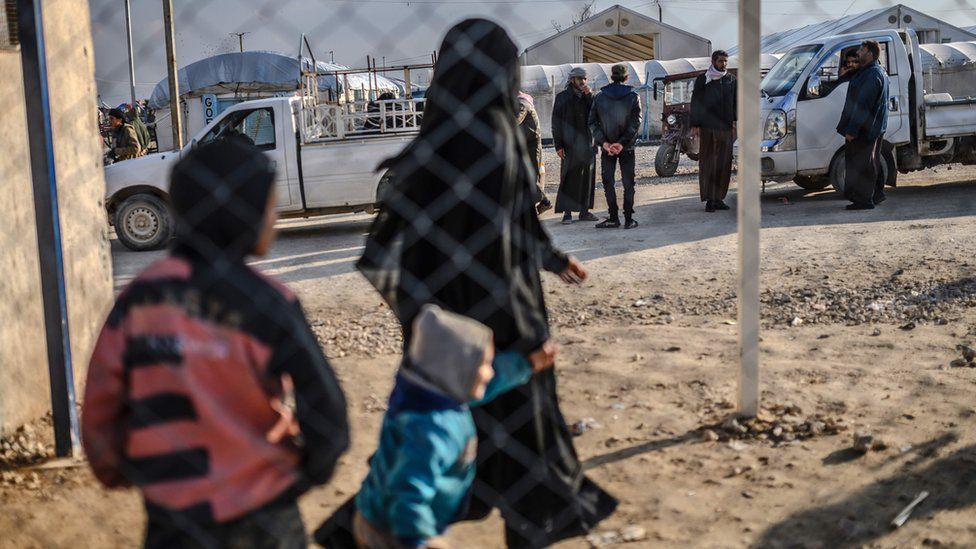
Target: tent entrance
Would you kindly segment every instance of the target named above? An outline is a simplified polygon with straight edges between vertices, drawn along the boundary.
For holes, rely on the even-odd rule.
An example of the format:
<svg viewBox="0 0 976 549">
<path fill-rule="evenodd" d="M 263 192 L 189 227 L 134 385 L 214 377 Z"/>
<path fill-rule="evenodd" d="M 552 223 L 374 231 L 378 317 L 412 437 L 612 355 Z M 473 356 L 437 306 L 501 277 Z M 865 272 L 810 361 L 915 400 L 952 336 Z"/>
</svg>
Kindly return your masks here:
<svg viewBox="0 0 976 549">
<path fill-rule="evenodd" d="M 628 34 L 624 35 L 598 35 L 582 37 L 582 63 L 616 63 L 624 61 L 645 60 L 654 60 L 655 42 L 654 34 Z"/>
</svg>

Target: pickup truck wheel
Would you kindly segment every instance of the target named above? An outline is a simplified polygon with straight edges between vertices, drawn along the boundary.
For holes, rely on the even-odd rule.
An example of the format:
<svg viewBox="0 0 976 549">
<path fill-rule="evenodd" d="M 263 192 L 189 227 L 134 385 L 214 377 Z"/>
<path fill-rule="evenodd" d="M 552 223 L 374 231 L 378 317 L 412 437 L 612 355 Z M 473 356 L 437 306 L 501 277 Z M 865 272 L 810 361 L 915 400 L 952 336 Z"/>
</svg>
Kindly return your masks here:
<svg viewBox="0 0 976 549">
<path fill-rule="evenodd" d="M 830 179 L 826 177 L 821 177 L 803 176 L 797 175 L 793 181 L 800 187 L 809 190 L 821 190 L 831 185 Z"/>
<path fill-rule="evenodd" d="M 676 144 L 672 142 L 663 144 L 658 148 L 655 160 L 655 171 L 659 177 L 672 177 L 676 172 L 679 161 L 679 155 L 675 155 Z"/>
<path fill-rule="evenodd" d="M 845 158 L 843 150 L 834 156 L 834 158 L 831 163 L 829 174 L 830 183 L 840 197 L 846 198 L 844 191 L 846 175 Z M 893 173 L 895 164 L 894 159 L 889 152 L 882 150 L 882 160 L 881 164 L 882 176 L 887 185 L 893 186 L 895 176 Z"/>
<path fill-rule="evenodd" d="M 382 177 L 377 187 L 377 195 L 376 200 L 377 204 L 381 204 L 386 198 L 392 188 L 393 182 L 393 173 L 388 171 Z"/>
<path fill-rule="evenodd" d="M 155 250 L 164 247 L 172 236 L 174 228 L 172 217 L 167 205 L 162 199 L 150 194 L 137 194 L 127 199 L 117 208 L 115 220 L 115 229 L 120 242 L 128 248 L 135 251 Z"/>
</svg>

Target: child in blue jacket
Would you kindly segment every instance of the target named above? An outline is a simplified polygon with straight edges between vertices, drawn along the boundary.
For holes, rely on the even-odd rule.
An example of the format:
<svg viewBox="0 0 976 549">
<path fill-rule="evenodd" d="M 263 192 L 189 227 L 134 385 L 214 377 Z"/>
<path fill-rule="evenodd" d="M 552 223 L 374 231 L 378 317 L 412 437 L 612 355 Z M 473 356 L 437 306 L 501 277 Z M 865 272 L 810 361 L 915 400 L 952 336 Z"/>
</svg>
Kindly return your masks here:
<svg viewBox="0 0 976 549">
<path fill-rule="evenodd" d="M 477 442 L 475 426 L 469 407 L 484 404 L 503 393 L 528 381 L 533 373 L 533 363 L 540 369 L 551 366 L 554 351 L 551 343 L 532 355 L 532 363 L 523 354 L 512 352 L 495 355 L 491 329 L 478 322 L 427 304 L 416 318 L 407 356 L 398 374 L 381 430 L 379 447 L 370 463 L 371 468 L 356 499 L 358 512 L 354 520 L 354 535 L 360 549 L 445 548 L 440 537 L 451 523 L 464 515 L 474 474 Z"/>
</svg>

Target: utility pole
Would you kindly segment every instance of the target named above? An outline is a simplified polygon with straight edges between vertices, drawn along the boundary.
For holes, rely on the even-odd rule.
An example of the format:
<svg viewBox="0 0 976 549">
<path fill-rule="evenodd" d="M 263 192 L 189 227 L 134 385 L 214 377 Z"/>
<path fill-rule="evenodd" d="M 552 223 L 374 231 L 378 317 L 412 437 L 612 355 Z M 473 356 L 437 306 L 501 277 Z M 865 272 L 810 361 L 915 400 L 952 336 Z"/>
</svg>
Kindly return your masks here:
<svg viewBox="0 0 976 549">
<path fill-rule="evenodd" d="M 330 50 L 329 52 L 332 64 L 335 64 L 334 50 Z"/>
<path fill-rule="evenodd" d="M 737 85 L 739 123 L 737 128 L 740 151 L 738 162 L 738 204 L 737 208 L 738 242 L 738 325 L 739 333 L 738 344 L 740 369 L 739 380 L 738 415 L 746 417 L 755 417 L 759 411 L 760 401 L 760 280 L 761 177 L 760 146 L 762 131 L 759 121 L 760 105 L 756 98 L 760 96 L 760 68 L 761 0 L 742 0 L 739 4 L 739 67 Z"/>
<path fill-rule="evenodd" d="M 243 36 L 251 33 L 249 32 L 237 32 L 235 33 L 233 32 L 228 34 L 232 35 L 236 35 L 239 39 L 239 48 L 241 53 L 245 52 L 244 51 L 243 40 Z"/>
<path fill-rule="evenodd" d="M 125 18 L 127 38 L 127 42 L 129 61 L 129 75 L 130 83 L 131 105 L 135 112 L 137 103 L 135 85 L 135 72 L 132 34 L 130 0 L 125 0 Z"/>
<path fill-rule="evenodd" d="M 172 0 L 163 0 L 164 31 L 165 29 L 167 63 L 170 103 L 173 142 L 173 146 L 178 149 L 182 148 L 183 143 L 181 114 L 180 109 L 180 99 L 174 35 L 174 26 L 172 4 Z"/>
<path fill-rule="evenodd" d="M 659 22 L 663 22 L 663 10 L 661 2 L 661 0 L 656 0 L 657 5 L 659 10 Z"/>
</svg>

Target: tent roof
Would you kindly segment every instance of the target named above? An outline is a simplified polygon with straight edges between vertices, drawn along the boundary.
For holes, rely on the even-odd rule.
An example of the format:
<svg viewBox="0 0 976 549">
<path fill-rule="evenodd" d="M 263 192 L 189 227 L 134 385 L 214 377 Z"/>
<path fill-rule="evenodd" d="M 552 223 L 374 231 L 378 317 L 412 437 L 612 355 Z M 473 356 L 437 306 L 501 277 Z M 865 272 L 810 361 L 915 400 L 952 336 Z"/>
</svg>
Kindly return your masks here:
<svg viewBox="0 0 976 549">
<path fill-rule="evenodd" d="M 222 54 L 200 60 L 180 68 L 178 75 L 181 95 L 193 94 L 239 92 L 274 92 L 294 90 L 299 88 L 301 68 L 309 69 L 312 65 L 311 60 L 268 51 L 246 51 L 248 52 Z M 163 108 L 170 103 L 168 77 L 156 84 L 149 101 L 149 107 L 156 109 Z M 368 75 L 364 74 L 349 74 L 348 79 L 350 88 L 372 88 Z M 323 75 L 318 78 L 319 90 L 337 90 L 335 76 Z M 390 79 L 377 75 L 378 88 L 383 91 L 395 91 L 401 88 Z M 315 67 L 321 72 L 346 70 L 344 66 L 322 62 L 318 62 Z"/>
<path fill-rule="evenodd" d="M 831 36 L 858 32 L 860 25 L 893 11 L 933 17 L 929 15 L 901 4 L 897 4 L 889 7 L 885 7 L 826 21 L 763 36 L 761 42 L 761 53 L 783 53 L 796 46 L 804 44 L 821 37 Z M 738 46 L 728 49 L 729 53 L 737 53 Z M 972 30 L 960 29 L 965 32 L 974 33 Z M 948 26 L 953 27 L 950 23 L 942 22 Z"/>
<path fill-rule="evenodd" d="M 923 69 L 935 68 L 952 69 L 959 67 L 971 67 L 976 64 L 976 41 L 960 42 L 941 44 L 925 44 L 920 46 L 921 62 Z"/>
<path fill-rule="evenodd" d="M 653 23 L 665 29 L 671 30 L 694 38 L 703 42 L 711 42 L 705 38 L 680 28 L 664 23 L 646 15 L 625 7 L 618 5 L 614 5 L 572 26 L 562 30 L 524 49 L 524 51 L 529 51 L 561 36 L 575 31 L 580 27 L 588 24 L 592 21 L 604 17 L 611 12 L 618 11 L 624 12 L 633 17 L 639 18 Z"/>
<path fill-rule="evenodd" d="M 522 91 L 532 94 L 546 93 L 562 89 L 567 84 L 569 72 L 576 67 L 586 68 L 592 88 L 597 89 L 609 83 L 612 64 L 580 63 L 578 64 L 548 65 L 531 65 L 522 67 Z M 710 57 L 682 59 L 670 60 L 633 61 L 623 63 L 629 67 L 630 78 L 629 83 L 637 87 L 648 84 L 654 78 L 708 69 Z M 761 61 L 761 69 L 770 69 L 778 60 L 779 56 L 764 54 Z M 737 60 L 734 56 L 729 59 L 729 66 L 735 68 Z"/>
</svg>

